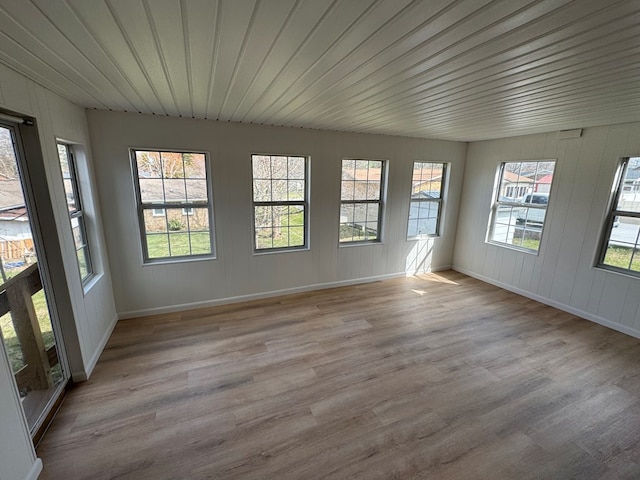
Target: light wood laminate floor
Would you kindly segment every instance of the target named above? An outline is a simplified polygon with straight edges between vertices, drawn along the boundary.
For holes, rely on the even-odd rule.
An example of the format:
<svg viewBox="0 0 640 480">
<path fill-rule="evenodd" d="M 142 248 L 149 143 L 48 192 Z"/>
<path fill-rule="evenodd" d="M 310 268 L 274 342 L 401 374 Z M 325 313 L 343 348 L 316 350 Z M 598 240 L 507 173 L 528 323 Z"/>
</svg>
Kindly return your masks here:
<svg viewBox="0 0 640 480">
<path fill-rule="evenodd" d="M 418 479 L 639 479 L 640 475 L 640 341 L 455 272 L 446 272 L 119 322 L 90 380 L 72 389 L 37 452 L 44 462 L 43 479 Z"/>
</svg>

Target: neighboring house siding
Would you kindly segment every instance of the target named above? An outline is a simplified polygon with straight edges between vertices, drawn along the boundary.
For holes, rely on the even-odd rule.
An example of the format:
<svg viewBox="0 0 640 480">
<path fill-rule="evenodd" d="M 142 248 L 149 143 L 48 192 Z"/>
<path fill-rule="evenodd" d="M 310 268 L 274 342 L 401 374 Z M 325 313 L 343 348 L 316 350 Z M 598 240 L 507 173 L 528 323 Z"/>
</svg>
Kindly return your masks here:
<svg viewBox="0 0 640 480">
<path fill-rule="evenodd" d="M 25 220 L 4 220 L 0 218 L 0 242 L 24 240 L 32 238 L 31 231 L 28 222 Z"/>
<path fill-rule="evenodd" d="M 34 254 L 34 246 L 30 228 L 27 220 L 4 220 L 0 219 L 0 257 L 3 262 L 18 260 Z"/>
</svg>

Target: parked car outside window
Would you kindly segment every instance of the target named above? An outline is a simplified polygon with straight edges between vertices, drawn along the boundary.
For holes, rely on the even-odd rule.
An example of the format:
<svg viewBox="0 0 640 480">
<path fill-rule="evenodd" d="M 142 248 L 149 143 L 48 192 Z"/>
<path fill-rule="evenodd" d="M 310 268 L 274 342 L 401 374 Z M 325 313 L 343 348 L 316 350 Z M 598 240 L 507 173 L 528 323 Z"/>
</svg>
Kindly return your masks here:
<svg viewBox="0 0 640 480">
<path fill-rule="evenodd" d="M 520 224 L 543 225 L 546 213 L 546 208 L 539 208 L 525 207 L 518 210 L 517 223 Z M 518 203 L 534 205 L 548 205 L 549 193 L 531 193 L 517 199 Z"/>
</svg>

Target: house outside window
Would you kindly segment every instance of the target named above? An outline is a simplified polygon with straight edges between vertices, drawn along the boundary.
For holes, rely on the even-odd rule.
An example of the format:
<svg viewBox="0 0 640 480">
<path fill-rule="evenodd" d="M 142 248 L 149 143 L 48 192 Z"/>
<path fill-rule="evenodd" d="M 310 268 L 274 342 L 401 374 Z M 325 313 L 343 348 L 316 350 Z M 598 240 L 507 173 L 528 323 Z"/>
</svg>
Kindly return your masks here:
<svg viewBox="0 0 640 480">
<path fill-rule="evenodd" d="M 424 236 L 435 236 L 440 234 L 440 221 L 446 176 L 446 164 L 442 163 L 422 162 L 414 162 L 412 178 L 411 195 L 407 235 L 409 239 Z"/>
<path fill-rule="evenodd" d="M 143 262 L 148 263 L 163 260 L 180 260 L 200 258 L 214 258 L 214 231 L 212 198 L 209 177 L 210 168 L 208 156 L 201 152 L 191 152 L 132 149 L 131 153 L 143 255 Z"/>
<path fill-rule="evenodd" d="M 538 252 L 544 228 L 555 167 L 555 160 L 506 162 L 500 165 L 498 173 L 497 187 L 492 208 L 488 240 L 492 244 L 507 246 L 529 252 Z"/>
<path fill-rule="evenodd" d="M 630 157 L 622 160 L 615 180 L 613 197 L 605 225 L 603 239 L 598 260 L 598 266 L 608 269 L 640 277 L 640 157 Z"/>
<path fill-rule="evenodd" d="M 298 250 L 307 248 L 308 189 L 307 185 L 308 165 L 309 161 L 307 157 L 301 156 L 273 155 L 264 155 L 252 154 L 254 246 L 255 252 Z"/>
<path fill-rule="evenodd" d="M 384 191 L 386 180 L 386 162 L 378 160 L 367 160 L 345 159 L 342 161 L 341 194 L 340 230 L 339 240 L 341 244 L 354 243 L 368 243 L 381 241 L 381 234 L 383 211 Z"/>
<path fill-rule="evenodd" d="M 82 198 L 77 177 L 77 172 L 72 145 L 58 142 L 57 146 L 60 166 L 62 174 L 67 205 L 71 226 L 78 267 L 82 283 L 85 284 L 90 280 L 93 274 L 93 270 L 87 232 L 84 212 L 82 206 Z"/>
</svg>

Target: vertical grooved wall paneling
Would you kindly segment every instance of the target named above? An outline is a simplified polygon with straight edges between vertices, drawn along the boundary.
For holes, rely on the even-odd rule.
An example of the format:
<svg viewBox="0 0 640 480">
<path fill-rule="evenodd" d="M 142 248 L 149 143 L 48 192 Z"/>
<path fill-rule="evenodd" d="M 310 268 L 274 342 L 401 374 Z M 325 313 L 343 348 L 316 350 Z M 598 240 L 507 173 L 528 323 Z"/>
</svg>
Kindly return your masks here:
<svg viewBox="0 0 640 480">
<path fill-rule="evenodd" d="M 554 133 L 470 143 L 468 151 L 453 265 L 458 270 L 627 333 L 640 337 L 640 279 L 594 268 L 615 171 L 620 157 L 640 154 L 640 123 L 586 128 L 580 138 L 562 140 Z M 503 161 L 557 159 L 556 170 L 542 242 L 538 256 L 485 243 L 491 203 L 491 193 L 498 164 Z"/>
</svg>

